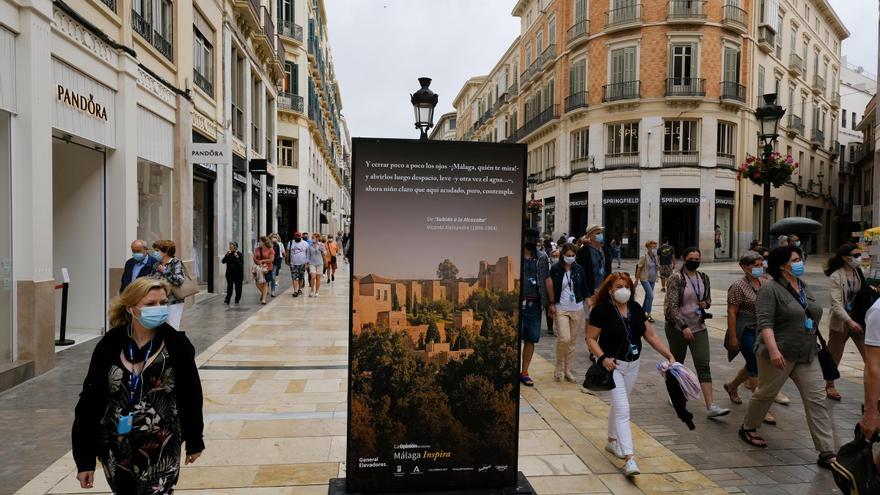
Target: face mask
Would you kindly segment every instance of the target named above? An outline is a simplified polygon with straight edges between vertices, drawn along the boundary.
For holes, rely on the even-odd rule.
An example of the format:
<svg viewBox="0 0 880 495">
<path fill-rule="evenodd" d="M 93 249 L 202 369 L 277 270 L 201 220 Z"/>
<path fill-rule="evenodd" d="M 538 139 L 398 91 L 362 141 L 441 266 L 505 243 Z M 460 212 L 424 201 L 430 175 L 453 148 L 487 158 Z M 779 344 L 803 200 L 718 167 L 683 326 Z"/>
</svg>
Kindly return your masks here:
<svg viewBox="0 0 880 495">
<path fill-rule="evenodd" d="M 756 278 L 761 278 L 764 274 L 764 268 L 760 268 L 754 267 L 751 270 L 751 272 L 752 276 Z"/>
<path fill-rule="evenodd" d="M 763 267 L 766 269 L 768 266 L 768 262 L 769 261 L 765 260 L 763 262 Z"/>
<path fill-rule="evenodd" d="M 595 236 L 595 241 L 598 243 L 603 243 L 604 241 L 604 234 L 600 233 Z"/>
<path fill-rule="evenodd" d="M 700 261 L 692 260 L 687 260 L 685 263 L 685 268 L 690 271 L 697 271 L 700 265 Z"/>
<path fill-rule="evenodd" d="M 621 288 L 614 291 L 613 297 L 615 301 L 622 304 L 628 302 L 631 296 L 631 291 L 627 288 Z"/>
<path fill-rule="evenodd" d="M 853 258 L 849 263 L 852 268 L 857 268 L 860 264 L 860 257 L 853 257 Z"/>
<path fill-rule="evenodd" d="M 805 267 L 803 261 L 799 261 L 791 263 L 791 274 L 796 277 L 802 276 L 805 272 Z"/>
<path fill-rule="evenodd" d="M 167 306 L 164 305 L 160 306 L 151 306 L 140 308 L 141 315 L 138 319 L 142 326 L 148 329 L 154 329 L 167 321 L 168 317 L 168 310 Z"/>
<path fill-rule="evenodd" d="M 797 240 L 799 241 L 795 241 L 794 244 L 795 247 L 800 247 L 801 245 L 801 241 Z"/>
<path fill-rule="evenodd" d="M 163 256 L 161 252 L 157 250 L 155 250 L 150 253 L 150 255 L 153 259 L 157 261 L 161 261 L 163 258 Z"/>
<path fill-rule="evenodd" d="M 576 261 L 576 257 L 574 256 L 566 256 L 563 258 L 566 264 L 572 264 Z"/>
<path fill-rule="evenodd" d="M 146 257 L 147 256 L 143 253 L 137 252 L 136 253 L 132 253 L 132 257 L 135 261 L 139 262 L 143 261 Z"/>
</svg>

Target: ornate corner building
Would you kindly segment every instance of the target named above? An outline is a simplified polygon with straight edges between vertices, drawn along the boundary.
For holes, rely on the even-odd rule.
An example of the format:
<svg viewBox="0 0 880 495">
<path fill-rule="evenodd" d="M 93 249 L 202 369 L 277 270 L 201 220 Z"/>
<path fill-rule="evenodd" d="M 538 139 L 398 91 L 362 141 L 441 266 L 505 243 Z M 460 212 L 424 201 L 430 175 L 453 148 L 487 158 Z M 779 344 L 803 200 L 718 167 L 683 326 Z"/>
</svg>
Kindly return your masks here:
<svg viewBox="0 0 880 495">
<path fill-rule="evenodd" d="M 777 151 L 791 153 L 801 166 L 788 184 L 774 191 L 771 203 L 773 221 L 790 215 L 807 216 L 823 222 L 823 231 L 805 241 L 808 252 L 824 252 L 836 243 L 834 198 L 839 150 L 836 142 L 841 42 L 849 34 L 826 0 L 518 0 L 511 14 L 521 19 L 521 33 L 487 75 L 469 79 L 456 97 L 457 139 L 527 143 L 529 172 L 535 197 L 542 200 L 543 209 L 529 221 L 551 236 L 583 234 L 588 224 L 604 224 L 607 238 L 619 238 L 625 258 L 639 255 L 647 241 L 668 238 L 679 252 L 689 246 L 700 246 L 704 259 L 734 259 L 761 233 L 761 187 L 737 179 L 737 168 L 749 154 L 758 154 L 758 126 L 753 113 L 765 93 L 776 93 L 787 114 L 781 123 Z"/>
</svg>

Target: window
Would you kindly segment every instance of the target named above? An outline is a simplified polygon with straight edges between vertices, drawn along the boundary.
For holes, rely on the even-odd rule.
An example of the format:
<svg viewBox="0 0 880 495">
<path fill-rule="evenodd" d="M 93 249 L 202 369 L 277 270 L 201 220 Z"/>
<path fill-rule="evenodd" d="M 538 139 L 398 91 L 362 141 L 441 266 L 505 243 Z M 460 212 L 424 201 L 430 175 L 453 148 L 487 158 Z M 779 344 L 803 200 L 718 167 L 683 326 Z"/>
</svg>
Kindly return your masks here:
<svg viewBox="0 0 880 495">
<path fill-rule="evenodd" d="M 777 28 L 777 32 L 775 37 L 776 41 L 776 57 L 782 59 L 783 32 L 784 25 L 783 22 L 783 17 L 782 12 L 778 14 Z"/>
<path fill-rule="evenodd" d="M 856 124 L 857 126 L 856 117 L 856 113 L 854 112 L 852 112 L 851 117 L 851 126 L 852 130 L 856 130 Z"/>
<path fill-rule="evenodd" d="M 548 47 L 556 43 L 556 19 L 554 18 L 549 21 L 548 26 Z"/>
<path fill-rule="evenodd" d="M 673 85 L 685 85 L 689 84 L 691 78 L 696 77 L 697 71 L 697 45 L 692 43 L 678 43 L 670 45 L 670 56 L 671 64 L 669 68 L 669 75 L 673 80 Z"/>
<path fill-rule="evenodd" d="M 609 155 L 639 154 L 639 122 L 629 122 L 617 124 L 607 124 L 608 136 L 607 151 Z"/>
<path fill-rule="evenodd" d="M 260 84 L 258 80 L 253 80 L 251 88 L 251 126 L 252 130 L 251 141 L 251 149 L 258 153 L 261 153 L 260 140 L 260 129 L 261 115 L 260 108 L 261 104 L 260 91 Z"/>
<path fill-rule="evenodd" d="M 290 62 L 285 62 L 285 76 L 282 84 L 283 92 L 299 95 L 299 85 L 298 87 L 299 75 L 298 64 Z"/>
<path fill-rule="evenodd" d="M 172 44 L 173 12 L 173 6 L 170 0 L 134 0 L 132 7 L 132 24 L 135 31 L 168 59 L 173 61 Z"/>
<path fill-rule="evenodd" d="M 275 116 L 273 112 L 274 100 L 267 91 L 265 101 L 265 129 L 264 138 L 265 144 L 264 153 L 267 160 L 273 161 L 271 159 L 270 152 L 272 148 L 271 144 L 275 138 L 274 133 L 274 128 Z"/>
<path fill-rule="evenodd" d="M 278 154 L 278 162 L 279 166 L 297 168 L 298 162 L 297 163 L 296 145 L 296 141 L 291 139 L 282 138 L 278 141 L 279 143 L 277 152 Z"/>
<path fill-rule="evenodd" d="M 736 125 L 732 123 L 724 122 L 719 121 L 717 125 L 717 161 L 719 166 L 735 167 L 735 147 Z"/>
<path fill-rule="evenodd" d="M 808 79 L 807 74 L 808 67 L 808 63 L 809 41 L 805 38 L 803 42 L 802 49 L 803 68 L 804 72 L 803 76 L 805 80 Z"/>
<path fill-rule="evenodd" d="M 244 140 L 244 119 L 243 112 L 245 96 L 244 82 L 245 74 L 245 59 L 235 51 L 232 57 L 232 81 L 231 85 L 232 101 L 232 122 L 233 134 L 240 140 Z"/>
<path fill-rule="evenodd" d="M 543 54 L 544 46 L 544 34 L 543 30 L 538 30 L 536 34 L 536 58 L 541 56 Z"/>
<path fill-rule="evenodd" d="M 553 140 L 542 146 L 543 154 L 544 176 L 545 180 L 555 177 L 556 157 L 556 141 Z"/>
<path fill-rule="evenodd" d="M 294 0 L 278 0 L 277 5 L 277 16 L 280 24 L 284 23 L 291 24 L 293 23 L 295 19 Z"/>
<path fill-rule="evenodd" d="M 618 84 L 636 81 L 636 47 L 627 47 L 611 50 L 611 72 L 609 80 L 611 84 Z"/>
<path fill-rule="evenodd" d="M 194 83 L 212 97 L 214 96 L 213 85 L 214 78 L 213 63 L 213 48 L 208 38 L 196 27 L 194 27 Z M 212 37 L 214 33 L 209 33 Z"/>
<path fill-rule="evenodd" d="M 575 0 L 574 5 L 574 15 L 575 23 L 586 20 L 588 17 L 587 0 Z"/>
<path fill-rule="evenodd" d="M 570 157 L 572 163 L 587 161 L 589 156 L 589 128 L 579 129 L 571 133 L 571 153 Z"/>
<path fill-rule="evenodd" d="M 730 83 L 740 83 L 740 51 L 739 47 L 724 47 L 724 60 L 723 62 L 724 66 L 723 81 Z"/>
<path fill-rule="evenodd" d="M 586 59 L 580 59 L 570 65 L 569 86 L 569 96 L 578 98 L 576 102 L 570 100 L 570 103 L 577 103 L 586 104 L 586 101 L 584 93 L 586 92 L 586 74 L 587 66 Z"/>
<path fill-rule="evenodd" d="M 457 121 L 456 117 L 451 117 L 448 121 L 448 130 L 454 130 L 456 129 Z"/>
<path fill-rule="evenodd" d="M 796 54 L 796 52 L 797 28 L 793 25 L 791 31 L 790 49 L 792 54 Z"/>
<path fill-rule="evenodd" d="M 757 94 L 759 97 L 765 94 L 764 87 L 765 89 L 765 70 L 763 66 L 759 65 L 758 69 L 757 82 Z"/>
<path fill-rule="evenodd" d="M 699 141 L 697 136 L 699 124 L 699 121 L 693 120 L 668 120 L 664 122 L 664 133 L 663 164 L 670 164 L 678 165 L 689 164 L 698 164 L 698 145 Z"/>
</svg>

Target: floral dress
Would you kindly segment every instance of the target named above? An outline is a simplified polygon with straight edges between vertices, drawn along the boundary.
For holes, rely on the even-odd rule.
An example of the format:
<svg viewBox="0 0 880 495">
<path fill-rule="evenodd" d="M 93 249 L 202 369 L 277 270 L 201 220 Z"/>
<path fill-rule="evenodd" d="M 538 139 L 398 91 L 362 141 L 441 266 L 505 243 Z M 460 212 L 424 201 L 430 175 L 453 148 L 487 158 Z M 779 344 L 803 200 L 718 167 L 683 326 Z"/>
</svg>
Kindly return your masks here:
<svg viewBox="0 0 880 495">
<path fill-rule="evenodd" d="M 135 392 L 135 404 L 129 408 L 131 373 L 122 362 L 121 356 L 110 368 L 108 379 L 108 406 L 101 423 L 102 450 L 99 455 L 107 480 L 114 493 L 125 494 L 171 494 L 177 481 L 179 473 L 182 437 L 175 390 L 175 371 L 171 364 L 167 348 L 163 346 L 156 358 L 145 370 L 141 381 L 142 385 Z M 132 429 L 127 435 L 117 435 L 119 417 L 132 413 Z"/>
</svg>

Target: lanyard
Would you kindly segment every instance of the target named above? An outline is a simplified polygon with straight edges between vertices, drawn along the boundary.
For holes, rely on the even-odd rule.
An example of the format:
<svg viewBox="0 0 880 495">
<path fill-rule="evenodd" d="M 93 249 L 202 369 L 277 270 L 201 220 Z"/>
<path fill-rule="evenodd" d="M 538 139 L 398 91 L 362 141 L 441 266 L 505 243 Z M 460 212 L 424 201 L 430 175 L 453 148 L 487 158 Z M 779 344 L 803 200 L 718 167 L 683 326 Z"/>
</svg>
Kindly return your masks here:
<svg viewBox="0 0 880 495">
<path fill-rule="evenodd" d="M 134 405 L 135 395 L 135 391 L 140 387 L 143 374 L 146 368 L 153 349 L 153 340 L 151 340 L 144 359 L 142 368 L 140 373 L 135 373 L 134 351 L 134 347 L 131 341 L 128 342 L 128 348 L 129 360 L 132 364 L 132 369 L 130 381 L 130 405 Z"/>
<path fill-rule="evenodd" d="M 759 291 L 754 286 L 751 282 L 747 276 L 745 279 L 745 281 L 748 286 L 754 293 L 757 297 Z M 760 280 L 759 283 L 760 285 Z"/>
<path fill-rule="evenodd" d="M 617 314 L 624 326 L 627 333 L 627 339 L 630 344 L 632 344 L 633 336 L 631 322 L 632 315 L 630 310 L 625 318 L 619 311 L 616 304 L 612 304 Z"/>
<path fill-rule="evenodd" d="M 689 275 L 684 275 L 688 280 L 689 284 L 691 285 L 695 295 L 699 301 L 697 302 L 704 300 L 704 289 L 702 285 L 702 281 L 698 271 L 696 277 L 697 281 L 695 282 Z"/>
<path fill-rule="evenodd" d="M 572 281 L 571 271 L 569 271 L 564 274 L 563 280 L 563 284 L 566 284 L 566 278 L 567 280 L 567 284 L 571 292 L 574 293 Z"/>
<path fill-rule="evenodd" d="M 857 287 L 860 281 L 858 277 L 858 274 L 854 271 L 852 279 L 847 275 L 847 280 L 849 291 L 847 295 L 847 299 L 848 303 L 852 303 L 855 297 L 857 291 Z"/>
<path fill-rule="evenodd" d="M 799 291 L 797 295 L 798 296 L 798 300 L 801 306 L 806 310 L 807 310 L 807 301 L 805 291 L 803 286 L 799 280 L 798 279 L 797 283 Z"/>
</svg>

